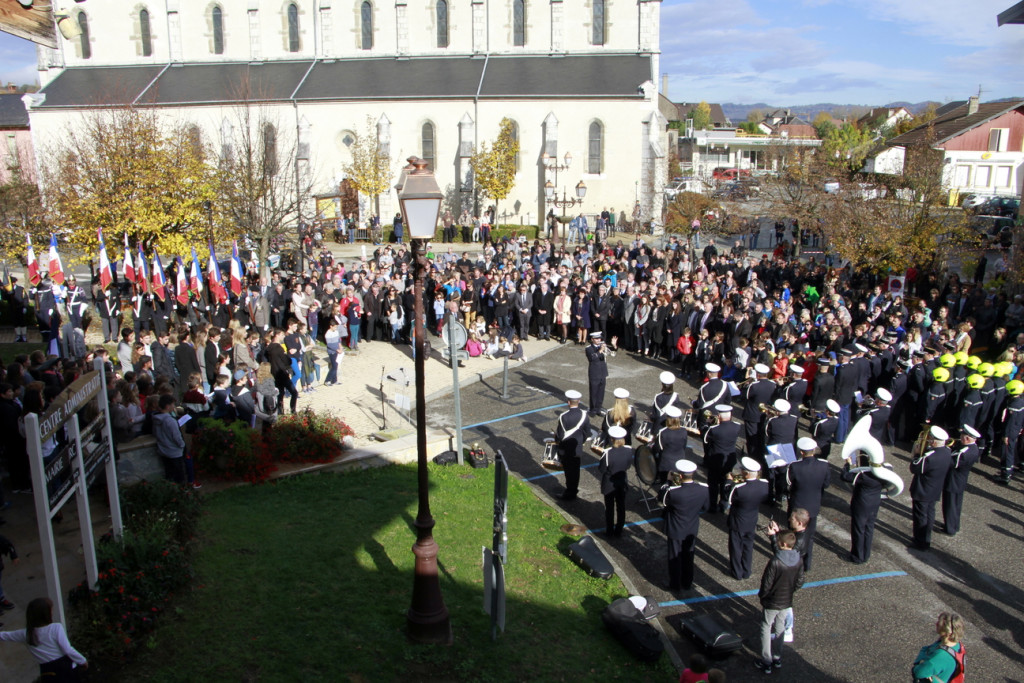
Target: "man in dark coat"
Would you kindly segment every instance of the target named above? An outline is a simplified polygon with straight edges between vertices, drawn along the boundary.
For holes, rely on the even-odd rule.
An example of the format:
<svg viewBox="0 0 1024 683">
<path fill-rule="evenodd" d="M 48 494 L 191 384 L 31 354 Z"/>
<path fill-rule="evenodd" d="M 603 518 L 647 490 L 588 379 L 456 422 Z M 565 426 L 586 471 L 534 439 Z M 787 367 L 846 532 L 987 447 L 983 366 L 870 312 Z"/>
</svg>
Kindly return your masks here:
<svg viewBox="0 0 1024 683">
<path fill-rule="evenodd" d="M 580 471 L 580 462 L 583 444 L 588 435 L 587 413 L 580 408 L 579 403 L 582 396 L 578 391 L 570 390 L 564 393 L 568 403 L 568 409 L 559 416 L 554 437 L 559 456 L 565 475 L 565 491 L 561 494 L 560 499 L 569 501 L 575 500 L 578 494 Z"/>
<path fill-rule="evenodd" d="M 959 447 L 952 454 L 952 462 L 946 478 L 942 493 L 942 507 L 945 533 L 951 536 L 956 535 L 960 528 L 960 521 L 964 495 L 971 467 L 980 460 L 980 451 L 976 442 L 981 435 L 973 426 L 964 424 L 962 429 Z"/>
<path fill-rule="evenodd" d="M 682 459 L 674 463 L 671 475 L 672 483 L 663 487 L 660 496 L 661 502 L 665 509 L 666 528 L 665 530 L 668 541 L 668 553 L 669 591 L 690 590 L 693 582 L 695 549 L 699 528 L 699 516 L 709 508 L 708 487 L 702 483 L 694 482 L 693 478 L 697 467 L 693 462 Z"/>
<path fill-rule="evenodd" d="M 781 667 L 786 617 L 788 612 L 792 607 L 794 593 L 803 586 L 804 576 L 799 553 L 794 549 L 795 541 L 795 534 L 789 530 L 779 532 L 777 542 L 778 550 L 766 566 L 762 577 L 758 597 L 762 606 L 761 641 L 761 656 L 754 664 L 765 673 L 771 673 L 772 669 Z"/>
<path fill-rule="evenodd" d="M 823 492 L 830 485 L 831 479 L 830 465 L 825 461 L 814 457 L 817 445 L 813 438 L 803 437 L 797 441 L 798 460 L 790 465 L 787 472 L 787 478 L 789 490 L 789 504 L 788 515 L 792 515 L 795 510 L 804 509 L 808 515 L 803 536 L 803 565 L 805 571 L 809 571 L 811 567 L 817 516 L 820 511 Z"/>
<path fill-rule="evenodd" d="M 606 351 L 601 332 L 592 332 L 590 336 L 590 342 L 585 351 L 588 362 L 588 375 L 590 404 L 588 406 L 591 416 L 603 416 L 605 412 L 603 408 L 603 403 L 606 381 L 608 374 L 606 359 Z"/>
<path fill-rule="evenodd" d="M 534 318 L 536 322 L 538 339 L 550 340 L 550 332 L 553 319 L 554 294 L 551 290 L 548 281 L 543 279 L 533 293 L 533 298 Z"/>
<path fill-rule="evenodd" d="M 736 446 L 740 431 L 740 426 L 732 420 L 732 407 L 727 405 L 721 405 L 716 408 L 718 419 L 717 424 L 704 427 L 702 439 L 704 444 L 704 463 L 709 489 L 709 509 L 713 512 L 720 512 L 726 501 L 726 480 L 736 461 Z"/>
<path fill-rule="evenodd" d="M 761 468 L 760 464 L 749 457 L 744 457 L 741 462 L 745 479 L 731 488 L 726 499 L 726 506 L 728 510 L 729 548 L 730 569 L 733 577 L 739 581 L 750 577 L 752 569 L 752 556 L 760 505 L 769 499 L 769 483 L 757 477 Z"/>
<path fill-rule="evenodd" d="M 766 378 L 771 370 L 762 363 L 754 364 L 756 379 L 747 386 L 744 392 L 745 403 L 742 415 L 747 455 L 759 460 L 763 454 L 763 443 L 762 434 L 765 417 L 761 409 L 761 405 L 769 405 L 777 388 L 776 383 Z"/>
</svg>

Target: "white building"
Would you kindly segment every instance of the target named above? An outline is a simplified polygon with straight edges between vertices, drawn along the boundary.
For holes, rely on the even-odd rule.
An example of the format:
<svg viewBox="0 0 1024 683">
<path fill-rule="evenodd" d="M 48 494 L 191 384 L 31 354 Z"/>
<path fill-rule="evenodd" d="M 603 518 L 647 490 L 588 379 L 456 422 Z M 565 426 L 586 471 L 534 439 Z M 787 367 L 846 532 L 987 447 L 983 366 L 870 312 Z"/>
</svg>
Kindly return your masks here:
<svg viewBox="0 0 1024 683">
<path fill-rule="evenodd" d="M 427 158 L 453 205 L 473 202 L 466 184 L 469 157 L 478 143 L 494 141 L 503 116 L 515 121 L 522 150 L 514 191 L 499 205 L 500 222 L 534 224 L 549 210 L 542 187 L 555 175 L 542 166 L 542 153 L 561 159 L 571 152 L 572 166 L 558 173 L 558 189 L 570 193 L 580 179 L 588 186 L 583 213 L 594 214 L 609 206 L 628 214 L 638 200 L 645 218 L 659 214 L 667 166 L 666 120 L 658 111 L 660 0 L 266 0 L 144 0 L 128 3 L 100 0 L 79 4 L 60 0 L 57 12 L 65 11 L 83 33 L 72 40 L 61 39 L 58 50 L 39 48 L 42 90 L 29 112 L 37 151 L 91 109 L 129 105 L 158 108 L 167 119 L 194 123 L 215 143 L 238 121 L 237 106 L 260 106 L 281 124 L 277 136 L 298 136 L 302 171 L 312 174 L 314 194 L 337 193 L 355 135 L 365 133 L 368 117 L 390 152 L 395 179 L 408 156 Z M 398 209 L 393 192 L 381 198 L 381 217 L 386 220 Z"/>
<path fill-rule="evenodd" d="M 689 131 L 689 137 L 682 136 L 679 142 L 681 159 L 685 169 L 692 171 L 693 175 L 710 182 L 715 168 L 732 168 L 768 173 L 778 170 L 776 158 L 780 149 L 787 147 L 820 147 L 822 141 L 816 138 L 792 137 L 785 135 L 749 134 L 739 129 Z"/>
</svg>

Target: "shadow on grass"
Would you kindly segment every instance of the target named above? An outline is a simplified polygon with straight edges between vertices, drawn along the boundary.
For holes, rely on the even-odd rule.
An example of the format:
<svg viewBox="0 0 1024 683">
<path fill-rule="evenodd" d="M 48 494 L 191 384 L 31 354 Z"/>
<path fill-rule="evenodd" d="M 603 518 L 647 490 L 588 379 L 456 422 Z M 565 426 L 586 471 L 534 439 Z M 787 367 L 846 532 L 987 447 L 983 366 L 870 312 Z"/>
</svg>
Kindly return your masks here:
<svg viewBox="0 0 1024 683">
<path fill-rule="evenodd" d="M 600 609 L 625 592 L 618 578 L 607 581 L 588 577 L 565 555 L 563 544 L 577 540 L 560 533 L 561 517 L 538 500 L 529 487 L 514 480 L 509 485 L 509 563 L 505 569 L 507 592 L 506 631 L 492 642 L 489 616 L 485 615 L 480 546 L 491 546 L 493 471 L 454 466 L 431 468 L 431 500 L 441 588 L 451 619 L 455 643 L 448 647 L 410 645 L 404 631 L 413 588 L 412 524 L 418 511 L 415 466 L 396 466 L 353 473 L 309 475 L 262 486 L 235 488 L 209 497 L 197 567 L 197 590 L 181 602 L 177 615 L 161 623 L 145 659 L 132 664 L 119 679 L 159 681 L 220 680 L 502 681 L 513 680 L 665 680 L 675 676 L 666 656 L 656 666 L 637 663 L 606 631 L 600 621 Z"/>
</svg>

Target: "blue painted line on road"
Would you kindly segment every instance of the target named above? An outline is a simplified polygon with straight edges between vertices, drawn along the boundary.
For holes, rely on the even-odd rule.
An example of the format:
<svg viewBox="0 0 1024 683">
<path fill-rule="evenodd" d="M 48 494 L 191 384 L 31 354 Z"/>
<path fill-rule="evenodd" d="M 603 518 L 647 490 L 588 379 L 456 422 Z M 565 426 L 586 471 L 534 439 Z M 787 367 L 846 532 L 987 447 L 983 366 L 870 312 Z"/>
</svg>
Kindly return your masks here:
<svg viewBox="0 0 1024 683">
<path fill-rule="evenodd" d="M 483 426 L 539 412 L 550 410 L 557 408 L 564 407 L 566 403 L 561 403 L 555 405 L 531 410 L 507 416 L 469 425 L 463 427 L 464 430 L 473 429 Z"/>
<path fill-rule="evenodd" d="M 641 520 L 634 522 L 628 522 L 623 526 L 628 527 L 637 526 L 649 524 L 653 524 L 664 521 L 662 518 L 656 518 L 652 519 L 647 519 Z M 603 528 L 596 529 L 587 529 L 588 533 L 602 533 L 606 530 Z"/>
<path fill-rule="evenodd" d="M 843 577 L 807 583 L 802 588 L 810 588 L 831 585 L 907 575 L 905 571 L 893 571 Z M 734 592 L 669 601 L 660 603 L 660 607 L 669 607 L 694 604 L 725 599 L 739 598 L 757 595 L 758 589 Z"/>
<path fill-rule="evenodd" d="M 556 472 L 551 472 L 539 475 L 532 477 L 522 479 L 522 481 L 527 482 L 545 478 L 548 477 L 552 477 L 562 473 L 560 470 Z M 590 464 L 581 466 L 581 469 L 586 469 L 596 467 L 600 464 L 598 463 L 592 463 Z"/>
</svg>

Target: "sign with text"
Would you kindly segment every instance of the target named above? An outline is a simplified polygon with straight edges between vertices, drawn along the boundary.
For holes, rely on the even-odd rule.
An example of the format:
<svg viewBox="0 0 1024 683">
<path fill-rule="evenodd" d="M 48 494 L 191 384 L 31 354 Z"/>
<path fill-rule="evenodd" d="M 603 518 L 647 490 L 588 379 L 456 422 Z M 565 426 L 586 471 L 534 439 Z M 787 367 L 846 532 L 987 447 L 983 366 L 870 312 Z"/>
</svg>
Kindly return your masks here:
<svg viewBox="0 0 1024 683">
<path fill-rule="evenodd" d="M 53 402 L 40 419 L 40 441 L 46 441 L 76 412 L 99 393 L 103 385 L 103 378 L 97 370 L 86 374 L 67 387 Z"/>
</svg>

